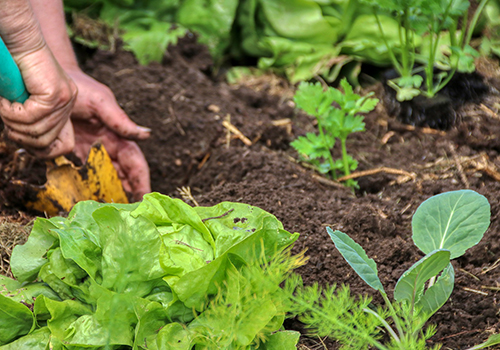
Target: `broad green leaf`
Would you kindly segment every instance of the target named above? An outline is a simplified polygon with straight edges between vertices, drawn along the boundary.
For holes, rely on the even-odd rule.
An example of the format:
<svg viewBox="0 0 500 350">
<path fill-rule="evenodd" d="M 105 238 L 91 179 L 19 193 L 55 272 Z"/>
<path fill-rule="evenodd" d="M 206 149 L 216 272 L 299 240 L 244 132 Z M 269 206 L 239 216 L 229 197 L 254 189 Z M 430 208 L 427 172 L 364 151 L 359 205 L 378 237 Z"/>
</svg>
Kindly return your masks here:
<svg viewBox="0 0 500 350">
<path fill-rule="evenodd" d="M 374 260 L 369 258 L 363 248 L 347 235 L 338 230 L 334 231 L 329 227 L 327 227 L 327 231 L 337 248 L 344 258 L 360 277 L 372 288 L 385 294 L 385 291 L 378 276 L 377 266 Z"/>
<path fill-rule="evenodd" d="M 475 350 L 484 349 L 495 345 L 500 344 L 500 334 L 493 334 L 484 342 L 466 350 Z"/>
<path fill-rule="evenodd" d="M 35 301 L 34 312 L 38 319 L 42 318 L 43 319 L 47 318 L 47 325 L 50 330 L 52 335 L 61 341 L 65 341 L 67 331 L 78 318 L 84 315 L 89 315 L 93 312 L 90 307 L 85 305 L 78 301 L 74 300 L 55 301 L 45 297 L 40 297 Z"/>
<path fill-rule="evenodd" d="M 416 211 L 412 220 L 413 241 L 418 248 L 427 254 L 436 249 L 445 249 L 451 252 L 451 260 L 464 254 L 466 250 L 475 245 L 481 240 L 490 223 L 490 206 L 487 199 L 483 196 L 471 190 L 461 190 L 457 191 L 447 192 L 430 198 L 422 203 Z"/>
<path fill-rule="evenodd" d="M 141 203 L 131 214 L 134 217 L 142 216 L 152 221 L 157 226 L 185 225 L 189 225 L 202 234 L 203 238 L 214 248 L 215 248 L 214 240 L 210 232 L 204 224 L 199 216 L 194 209 L 180 199 L 176 199 L 157 193 L 145 194 Z"/>
<path fill-rule="evenodd" d="M 275 32 L 280 36 L 293 39 L 296 41 L 305 41 L 313 44 L 324 43 L 334 43 L 337 39 L 337 30 L 331 26 L 322 14 L 320 6 L 313 1 L 307 0 L 290 0 L 286 1 L 278 0 L 268 0 L 260 2 L 263 13 Z"/>
<path fill-rule="evenodd" d="M 193 31 L 200 33 L 200 41 L 208 46 L 215 58 L 221 57 L 230 44 L 230 36 L 239 2 L 238 0 L 220 0 L 216 1 L 208 0 L 184 0 L 176 14 L 176 22 L 188 28 Z"/>
<path fill-rule="evenodd" d="M 56 300 L 60 300 L 59 296 L 45 283 L 41 282 L 32 283 L 23 285 L 17 281 L 4 276 L 0 275 L 0 295 L 3 295 L 17 302 L 22 302 L 28 304 L 33 304 L 34 300 L 41 295 L 43 295 L 51 299 Z"/>
<path fill-rule="evenodd" d="M 188 330 L 184 328 L 181 324 L 177 323 L 169 323 L 158 332 L 157 341 L 158 350 L 187 350 L 191 349 L 191 336 Z"/>
<path fill-rule="evenodd" d="M 0 346 L 0 350 L 47 350 L 49 345 L 50 339 L 50 330 L 46 327 L 36 330 L 28 335 L 22 337 L 6 345 Z"/>
<path fill-rule="evenodd" d="M 97 224 L 93 232 L 79 227 L 72 223 L 72 225 L 59 229 L 55 230 L 59 236 L 62 255 L 67 259 L 72 260 L 77 267 L 93 278 L 96 278 L 96 273 L 102 269 L 100 258 L 102 253 L 99 242 L 93 242 L 97 230 Z M 57 274 L 53 268 L 51 269 Z"/>
<path fill-rule="evenodd" d="M 270 335 L 266 341 L 257 349 L 261 350 L 295 350 L 300 337 L 300 333 L 295 331 L 280 331 Z"/>
<path fill-rule="evenodd" d="M 136 315 L 139 321 L 135 329 L 135 337 L 133 349 L 139 349 L 138 347 L 149 349 L 156 350 L 157 339 L 158 331 L 163 327 L 170 322 L 168 319 L 167 313 L 160 303 L 153 302 L 136 305 L 135 310 Z"/>
<path fill-rule="evenodd" d="M 11 278 L 1 275 L 0 276 L 0 294 L 8 294 L 15 290 L 16 290 L 21 287 L 21 283 Z"/>
<path fill-rule="evenodd" d="M 122 27 L 127 31 L 123 35 L 123 39 L 125 43 L 125 48 L 133 52 L 140 64 L 145 65 L 149 64 L 151 62 L 161 62 L 164 54 L 169 44 L 176 45 L 178 38 L 186 35 L 186 30 L 182 27 L 174 29 L 171 29 L 171 23 L 156 22 L 147 25 L 141 26 L 137 23 L 132 24 Z"/>
<path fill-rule="evenodd" d="M 451 295 L 454 287 L 454 279 L 455 273 L 452 265 L 450 263 L 443 271 L 435 284 L 426 290 L 424 294 L 416 304 L 416 308 L 420 310 L 418 316 L 421 320 L 422 323 L 426 322 L 430 317 L 444 305 Z"/>
<path fill-rule="evenodd" d="M 28 334 L 35 326 L 35 320 L 32 312 L 23 304 L 15 301 L 10 298 L 0 294 L 0 345 L 9 343 L 21 336 Z"/>
<path fill-rule="evenodd" d="M 405 271 L 396 284 L 394 291 L 394 298 L 398 301 L 406 301 L 411 304 L 417 302 L 420 298 L 423 292 L 425 284 L 429 279 L 435 276 L 445 268 L 449 264 L 450 258 L 450 252 L 447 250 L 437 250 L 428 254 L 422 258 L 406 271 Z"/>
<path fill-rule="evenodd" d="M 67 344 L 78 346 L 92 346 L 101 347 L 109 345 L 121 345 L 132 346 L 134 337 L 134 328 L 138 321 L 134 309 L 135 303 L 149 303 L 146 300 L 134 297 L 129 294 L 120 294 L 107 291 L 103 291 L 97 302 L 95 313 L 81 316 L 69 325 L 66 331 L 66 336 L 64 340 Z"/>
<path fill-rule="evenodd" d="M 58 244 L 58 239 L 56 234 L 53 230 L 59 227 L 53 223 L 54 219 L 50 220 L 38 218 L 35 222 L 27 242 L 23 245 L 18 245 L 14 247 L 10 263 L 13 274 L 19 282 L 33 281 L 36 277 L 41 267 L 47 262 L 46 255 L 47 251 L 52 247 Z"/>
<path fill-rule="evenodd" d="M 298 238 L 298 234 L 291 234 L 281 228 L 281 223 L 273 216 L 264 218 L 262 228 L 257 230 L 243 240 L 234 245 L 222 255 L 199 269 L 188 273 L 176 280 L 172 280 L 168 277 L 165 278 L 178 297 L 186 306 L 195 308 L 196 310 L 201 311 L 206 300 L 206 295 L 213 295 L 218 292 L 218 288 L 226 277 L 226 271 L 228 267 L 228 263 L 227 259 L 229 255 L 236 256 L 243 262 L 251 265 L 259 263 L 259 258 L 263 257 L 270 258 L 290 245 Z"/>
<path fill-rule="evenodd" d="M 283 229 L 283 226 L 275 216 L 257 207 L 242 203 L 223 202 L 211 207 L 197 207 L 193 208 L 202 220 L 208 229 L 215 241 L 215 257 L 219 257 L 230 249 L 249 237 L 257 233 L 260 229 Z M 278 239 L 283 237 L 280 232 L 276 231 L 276 237 L 267 242 L 269 245 L 275 244 Z M 289 238 L 289 233 L 282 235 Z"/>
<path fill-rule="evenodd" d="M 159 260 L 160 250 L 162 243 L 159 232 L 151 221 L 143 217 L 132 217 L 128 211 L 120 211 L 112 207 L 105 207 L 94 211 L 93 216 L 99 227 L 100 246 L 102 247 L 102 286 L 110 290 L 141 296 L 147 295 L 153 287 L 156 280 L 161 279 L 164 273 Z"/>
</svg>

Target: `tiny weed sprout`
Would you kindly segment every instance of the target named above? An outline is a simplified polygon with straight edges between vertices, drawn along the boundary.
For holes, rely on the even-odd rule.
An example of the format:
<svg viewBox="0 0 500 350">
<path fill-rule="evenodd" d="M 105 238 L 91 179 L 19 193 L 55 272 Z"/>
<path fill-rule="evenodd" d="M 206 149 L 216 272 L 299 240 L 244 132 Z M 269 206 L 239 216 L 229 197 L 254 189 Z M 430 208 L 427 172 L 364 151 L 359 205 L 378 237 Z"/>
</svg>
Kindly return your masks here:
<svg viewBox="0 0 500 350">
<path fill-rule="evenodd" d="M 433 332 L 423 331 L 424 324 L 450 297 L 454 284 L 454 270 L 449 260 L 462 256 L 466 251 L 481 240 L 490 223 L 490 206 L 486 198 L 471 190 L 462 190 L 444 193 L 430 198 L 422 203 L 414 214 L 412 221 L 412 238 L 416 246 L 426 255 L 410 267 L 399 279 L 394 290 L 394 303 L 390 301 L 379 278 L 375 261 L 368 257 L 362 247 L 344 233 L 327 228 L 328 233 L 341 254 L 358 275 L 371 287 L 380 292 L 386 304 L 395 329 L 389 323 L 384 317 L 369 307 L 364 310 L 379 319 L 392 337 L 390 349 L 417 349 L 420 342 L 431 336 Z M 380 344 L 372 344 L 381 349 L 388 349 Z"/>
<path fill-rule="evenodd" d="M 366 130 L 363 118 L 359 113 L 366 113 L 372 111 L 378 103 L 378 99 L 370 97 L 371 93 L 363 97 L 354 93 L 351 85 L 344 78 L 340 84 L 343 90 L 343 94 L 340 90 L 330 87 L 326 89 L 319 83 L 301 83 L 294 97 L 297 107 L 316 118 L 319 134 L 309 133 L 294 140 L 291 144 L 305 160 L 311 164 L 322 174 L 329 174 L 334 179 L 338 179 L 338 172 L 348 175 L 357 168 L 357 161 L 347 153 L 346 141 L 349 135 L 355 132 Z M 334 160 L 332 154 L 336 139 L 340 139 L 342 159 Z M 346 185 L 350 187 L 356 187 L 357 183 L 353 180 L 347 180 Z"/>
<path fill-rule="evenodd" d="M 400 76 L 387 83 L 397 91 L 397 97 L 399 101 L 410 100 L 416 96 L 422 94 L 430 98 L 434 97 L 451 79 L 456 72 L 471 72 L 475 70 L 474 59 L 480 54 L 469 45 L 480 15 L 488 0 L 481 0 L 469 21 L 469 0 L 412 0 L 408 1 L 396 0 L 360 0 L 371 6 L 378 25 L 379 30 L 394 67 Z M 395 37 L 384 30 L 380 15 L 392 14 L 397 21 L 399 42 L 389 41 L 388 37 Z M 469 23 L 460 29 L 459 23 Z M 436 75 L 435 72 L 436 67 L 442 71 Z M 423 70 L 424 74 L 420 75 Z"/>
</svg>

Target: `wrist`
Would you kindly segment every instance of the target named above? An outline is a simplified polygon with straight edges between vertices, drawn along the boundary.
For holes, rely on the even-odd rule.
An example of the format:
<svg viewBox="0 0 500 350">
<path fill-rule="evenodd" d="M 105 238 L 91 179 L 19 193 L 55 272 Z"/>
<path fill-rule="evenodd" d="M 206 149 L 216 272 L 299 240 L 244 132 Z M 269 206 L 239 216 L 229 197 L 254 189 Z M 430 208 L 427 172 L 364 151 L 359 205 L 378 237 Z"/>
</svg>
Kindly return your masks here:
<svg viewBox="0 0 500 350">
<path fill-rule="evenodd" d="M 4 0 L 0 0 L 0 7 L 2 10 L 0 13 L 0 34 L 12 55 L 16 58 L 41 50 L 46 47 L 46 43 L 43 37 L 41 30 L 32 10 L 29 2 L 24 0 L 12 1 Z"/>
</svg>

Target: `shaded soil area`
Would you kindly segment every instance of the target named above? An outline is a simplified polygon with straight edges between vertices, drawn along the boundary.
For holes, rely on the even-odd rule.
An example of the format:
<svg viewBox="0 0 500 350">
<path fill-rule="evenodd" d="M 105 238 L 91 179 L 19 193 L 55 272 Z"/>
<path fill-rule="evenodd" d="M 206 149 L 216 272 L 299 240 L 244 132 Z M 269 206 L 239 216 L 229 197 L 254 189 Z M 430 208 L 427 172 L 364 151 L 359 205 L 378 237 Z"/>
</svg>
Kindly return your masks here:
<svg viewBox="0 0 500 350">
<path fill-rule="evenodd" d="M 422 201 L 445 191 L 470 188 L 486 196 L 491 205 L 492 217 L 491 226 L 480 243 L 454 262 L 456 273 L 456 285 L 450 301 L 430 320 L 439 326 L 431 342 L 444 344 L 444 349 L 464 349 L 485 340 L 491 332 L 499 332 L 498 301 L 500 286 L 500 269 L 493 264 L 500 258 L 500 162 L 500 120 L 495 86 L 500 73 L 489 64 L 486 81 L 492 89 L 481 103 L 464 105 L 459 112 L 457 125 L 446 132 L 405 125 L 388 116 L 382 105 L 365 117 L 367 131 L 350 136 L 347 149 L 359 163 L 359 171 L 373 170 L 371 174 L 357 178 L 360 188 L 355 192 L 322 178 L 300 163 L 289 142 L 315 128 L 313 120 L 295 110 L 291 99 L 291 88 L 279 79 L 271 78 L 234 88 L 212 77 L 210 54 L 192 38 L 184 38 L 175 48 L 171 46 L 162 63 L 141 67 L 128 52 L 98 52 L 85 63 L 86 71 L 112 89 L 121 105 L 133 120 L 153 129 L 151 139 L 140 143 L 150 165 L 153 190 L 176 197 L 182 197 L 178 189 L 184 186 L 191 188 L 192 197 L 201 205 L 213 205 L 222 201 L 243 202 L 263 208 L 277 216 L 287 230 L 301 234 L 294 251 L 308 250 L 309 263 L 298 270 L 307 283 L 349 283 L 354 292 L 375 295 L 355 274 L 335 249 L 326 232 L 326 226 L 343 231 L 363 246 L 378 265 L 380 279 L 390 294 L 401 274 L 422 256 L 411 240 L 411 217 Z M 10 179 L 23 176 L 23 172 L 15 169 L 6 177 L 5 167 L 13 162 L 11 150 L 6 148 L 0 155 L 3 170 L 1 203 L 5 213 L 17 218 L 22 214 L 6 195 Z M 248 140 L 246 144 L 223 125 L 224 121 L 232 123 Z M 316 339 L 305 339 L 304 344 L 314 349 L 321 342 Z M 32 161 L 24 175 L 43 165 Z M 329 349 L 338 349 L 334 343 L 326 343 Z"/>
</svg>

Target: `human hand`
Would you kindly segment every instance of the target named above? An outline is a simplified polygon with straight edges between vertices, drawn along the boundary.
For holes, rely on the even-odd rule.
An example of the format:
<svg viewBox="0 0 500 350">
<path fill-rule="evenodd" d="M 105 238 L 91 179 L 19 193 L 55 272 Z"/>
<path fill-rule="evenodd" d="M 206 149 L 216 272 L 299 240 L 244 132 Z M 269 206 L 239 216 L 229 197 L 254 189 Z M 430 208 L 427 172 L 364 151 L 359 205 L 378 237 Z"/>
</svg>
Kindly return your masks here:
<svg viewBox="0 0 500 350">
<path fill-rule="evenodd" d="M 150 134 L 150 129 L 139 126 L 130 120 L 123 110 L 119 107 L 112 91 L 106 86 L 98 82 L 84 73 L 77 66 L 65 67 L 66 72 L 73 80 L 77 86 L 79 91 L 71 118 L 73 124 L 75 136 L 75 144 L 74 153 L 84 161 L 92 144 L 98 141 L 103 144 L 111 158 L 126 191 L 131 192 L 136 200 L 140 200 L 144 194 L 151 191 L 148 165 L 144 156 L 137 144 L 133 140 L 142 140 L 148 138 Z"/>
<path fill-rule="evenodd" d="M 69 118 L 77 95 L 77 90 L 76 86 L 59 65 L 45 43 L 41 41 L 39 46 L 28 52 L 14 52 L 13 56 L 20 68 L 25 84 L 30 96 L 23 104 L 10 102 L 4 98 L 0 98 L 0 116 L 4 122 L 6 137 L 20 144 L 36 156 L 42 158 L 53 158 L 71 151 L 74 146 L 74 140 L 73 129 Z"/>
</svg>

